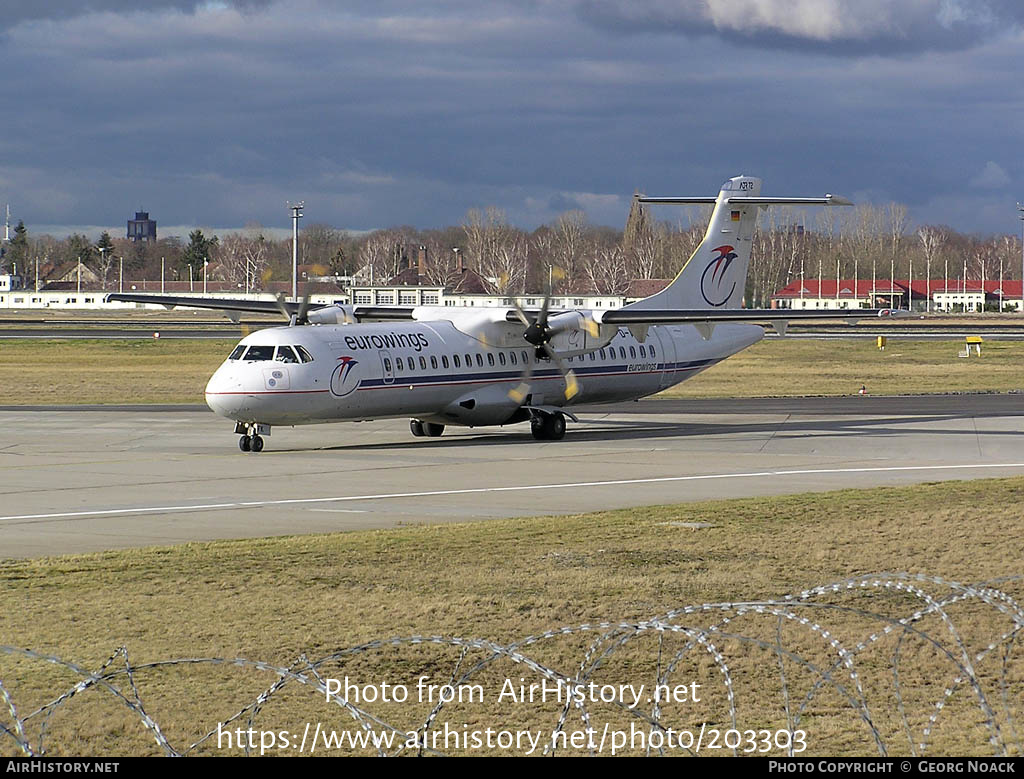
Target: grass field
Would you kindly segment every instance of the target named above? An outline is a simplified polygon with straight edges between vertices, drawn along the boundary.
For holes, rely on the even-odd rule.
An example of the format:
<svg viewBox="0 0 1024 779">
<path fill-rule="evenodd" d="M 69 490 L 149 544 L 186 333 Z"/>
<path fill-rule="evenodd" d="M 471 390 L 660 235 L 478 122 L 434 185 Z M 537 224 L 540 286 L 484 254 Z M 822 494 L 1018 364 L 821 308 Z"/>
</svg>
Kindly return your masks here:
<svg viewBox="0 0 1024 779">
<path fill-rule="evenodd" d="M 556 627 L 607 620 L 633 623 L 685 605 L 765 599 L 869 572 L 896 571 L 932 574 L 966 583 L 988 581 L 1018 599 L 1024 594 L 1021 582 L 1000 579 L 1022 573 L 1019 542 L 1024 478 L 690 504 L 575 516 L 422 527 L 322 536 L 209 543 L 0 564 L 0 643 L 30 648 L 96 669 L 121 645 L 135 664 L 175 658 L 243 657 L 291 668 L 302 653 L 311 660 L 376 639 L 417 634 L 487 639 L 503 645 Z M 892 754 L 910 754 L 901 707 L 917 744 L 938 702 L 944 704 L 928 740 L 930 755 L 993 754 L 979 699 L 993 708 L 1001 743 L 1018 756 L 1024 673 L 1019 646 L 999 638 L 1015 631 L 1008 615 L 970 599 L 948 605 L 949 624 L 932 615 L 913 624 L 936 643 L 912 633 L 887 635 L 867 611 L 902 619 L 924 605 L 904 590 L 890 588 L 824 596 L 825 608 L 802 612 L 819 630 L 771 614 L 738 616 L 723 624 L 721 611 L 692 613 L 664 621 L 700 630 L 721 622 L 709 638 L 729 669 L 739 729 L 786 728 L 785 700 L 795 712 L 812 692 L 801 720 L 812 755 L 877 755 L 871 731 L 843 695 L 862 692 L 874 726 Z M 139 671 L 134 679 L 145 708 L 181 750 L 274 684 L 276 674 L 223 665 L 191 665 Z M 651 683 L 680 651 L 672 684 L 700 684 L 701 701 L 665 706 L 665 722 L 679 728 L 730 727 L 729 706 L 721 666 L 703 644 L 686 653 L 687 637 L 653 630 L 608 654 L 592 678 L 603 683 Z M 137 716 L 107 694 L 90 689 L 58 709 L 48 724 L 46 742 L 53 754 L 156 754 L 160 752 Z M 421 675 L 443 684 L 492 654 L 429 644 L 371 647 L 319 667 L 322 676 L 414 686 Z M 503 679 L 540 681 L 533 669 L 500 657 L 471 677 L 488 692 L 483 703 L 451 704 L 440 713 L 435 725 L 553 728 L 561 709 L 556 703 L 521 705 L 496 699 Z M 306 721 L 337 729 L 354 725 L 347 713 L 293 683 L 267 701 L 252 727 L 301 732 Z M 0 655 L 0 678 L 23 716 L 78 681 L 51 664 Z M 572 675 L 600 631 L 555 636 L 519 648 L 530 659 Z M 415 728 L 432 707 L 410 703 L 365 707 L 402 728 Z M 631 717 L 612 705 L 595 705 L 592 721 L 627 728 Z M 980 687 L 953 683 L 964 656 L 972 657 Z M 852 653 L 857 679 L 838 661 L 837 645 Z M 815 669 L 832 669 L 832 680 L 814 692 Z M 0 733 L 0 754 L 13 754 L 13 740 Z M 784 689 L 777 646 L 786 648 Z M 41 717 L 31 720 L 29 735 L 35 742 Z M 196 752 L 217 752 L 215 739 Z M 573 713 L 567 727 L 583 727 Z"/>
<path fill-rule="evenodd" d="M 855 394 L 863 384 L 871 394 L 911 394 L 945 392 L 1011 391 L 1024 388 L 1024 343 L 1011 341 L 986 342 L 981 358 L 958 359 L 958 341 L 890 339 L 886 351 L 879 351 L 871 339 L 768 339 L 663 394 L 670 397 L 733 397 Z M 0 341 L 0 404 L 202 403 L 206 381 L 234 346 L 234 340 L 148 340 Z"/>
</svg>

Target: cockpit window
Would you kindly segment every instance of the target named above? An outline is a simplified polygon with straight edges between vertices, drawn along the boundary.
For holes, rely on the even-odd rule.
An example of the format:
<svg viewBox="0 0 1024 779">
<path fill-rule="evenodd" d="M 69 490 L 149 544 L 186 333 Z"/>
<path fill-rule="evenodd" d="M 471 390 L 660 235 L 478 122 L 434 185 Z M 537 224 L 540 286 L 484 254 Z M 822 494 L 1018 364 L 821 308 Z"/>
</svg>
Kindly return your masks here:
<svg viewBox="0 0 1024 779">
<path fill-rule="evenodd" d="M 284 345 L 285 346 L 278 346 L 275 358 L 275 361 L 286 363 L 298 363 L 299 361 L 292 347 Z"/>
<path fill-rule="evenodd" d="M 254 345 L 249 347 L 245 355 L 245 361 L 267 361 L 273 359 L 275 346 L 258 346 Z"/>
<path fill-rule="evenodd" d="M 246 348 L 246 345 L 240 344 L 230 353 L 228 360 L 236 360 L 240 359 Z"/>
<path fill-rule="evenodd" d="M 302 363 L 312 362 L 313 358 L 310 354 L 302 345 L 297 345 L 294 347 L 297 352 Z"/>
</svg>

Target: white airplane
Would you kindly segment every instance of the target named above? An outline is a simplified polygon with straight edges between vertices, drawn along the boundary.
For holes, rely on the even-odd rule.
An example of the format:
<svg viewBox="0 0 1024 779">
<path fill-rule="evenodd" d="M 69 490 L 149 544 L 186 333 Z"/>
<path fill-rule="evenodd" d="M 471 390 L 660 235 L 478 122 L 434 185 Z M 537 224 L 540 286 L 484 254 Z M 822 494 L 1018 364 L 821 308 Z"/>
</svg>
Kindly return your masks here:
<svg viewBox="0 0 1024 779">
<path fill-rule="evenodd" d="M 308 301 L 249 301 L 119 293 L 108 294 L 108 300 L 219 309 L 229 313 L 282 310 L 291 320 L 288 326 L 260 330 L 244 337 L 210 379 L 204 393 L 211 410 L 234 421 L 242 451 L 261 452 L 272 426 L 409 417 L 413 436 L 440 436 L 447 425 L 475 427 L 528 422 L 537 440 L 562 440 L 573 404 L 617 402 L 651 395 L 689 378 L 761 340 L 765 320 L 782 333 L 790 320 L 886 316 L 896 313 L 886 309 L 843 312 L 740 309 L 759 207 L 774 205 L 851 205 L 843 198 L 761 198 L 761 180 L 740 175 L 725 182 L 717 197 L 639 197 L 642 203 L 715 204 L 705 237 L 676 277 L 662 292 L 619 309 L 548 311 L 548 297 L 539 311 L 519 308 L 381 307 L 338 305 L 310 306 Z"/>
</svg>

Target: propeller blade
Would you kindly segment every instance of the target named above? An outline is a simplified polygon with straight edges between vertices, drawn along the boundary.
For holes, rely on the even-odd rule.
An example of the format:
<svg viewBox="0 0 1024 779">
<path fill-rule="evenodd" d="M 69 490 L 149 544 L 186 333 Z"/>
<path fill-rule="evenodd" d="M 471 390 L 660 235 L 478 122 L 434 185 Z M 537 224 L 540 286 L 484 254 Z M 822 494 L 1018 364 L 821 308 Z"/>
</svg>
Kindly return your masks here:
<svg viewBox="0 0 1024 779">
<path fill-rule="evenodd" d="M 283 293 L 278 292 L 275 298 L 276 305 L 287 321 L 291 322 L 292 315 L 285 304 L 285 297 Z"/>
<path fill-rule="evenodd" d="M 517 403 L 522 404 L 531 390 L 531 385 L 530 380 L 532 376 L 532 363 L 527 360 L 519 384 L 508 392 L 508 397 Z"/>
<path fill-rule="evenodd" d="M 521 306 L 519 304 L 517 298 L 512 298 L 512 303 L 515 309 L 517 316 L 524 326 L 529 327 L 530 325 L 529 320 Z"/>
<path fill-rule="evenodd" d="M 565 373 L 566 388 L 565 393 L 566 400 L 568 400 L 579 394 L 581 387 L 574 373 L 571 369 Z"/>
<path fill-rule="evenodd" d="M 530 391 L 532 385 L 522 382 L 508 392 L 508 397 L 520 405 L 524 402 Z"/>
<path fill-rule="evenodd" d="M 308 324 L 308 310 L 310 302 L 310 293 L 306 292 L 301 302 L 300 307 L 296 316 L 295 321 L 296 324 L 303 325 Z"/>
<path fill-rule="evenodd" d="M 566 385 L 565 396 L 567 400 L 580 393 L 581 386 L 573 371 L 567 367 L 565 363 L 561 360 L 546 342 L 541 348 L 546 352 L 549 357 L 557 366 L 565 379 Z"/>
<path fill-rule="evenodd" d="M 542 330 L 547 328 L 548 313 L 551 296 L 551 290 L 549 289 L 545 292 L 545 297 L 543 301 L 541 310 L 536 321 Z"/>
</svg>

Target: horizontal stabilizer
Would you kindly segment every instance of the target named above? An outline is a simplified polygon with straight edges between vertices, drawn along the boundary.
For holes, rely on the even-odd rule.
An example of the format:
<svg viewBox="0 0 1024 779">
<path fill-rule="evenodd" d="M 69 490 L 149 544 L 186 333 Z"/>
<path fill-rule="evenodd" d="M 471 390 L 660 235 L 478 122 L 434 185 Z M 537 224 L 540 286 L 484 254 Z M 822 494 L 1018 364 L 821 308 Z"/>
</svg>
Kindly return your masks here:
<svg viewBox="0 0 1024 779">
<path fill-rule="evenodd" d="M 824 198 L 806 197 L 728 197 L 728 203 L 733 204 L 769 206 L 776 205 L 814 205 L 837 206 L 852 206 L 853 202 L 843 197 L 827 194 Z"/>
<path fill-rule="evenodd" d="M 717 197 L 655 197 L 637 196 L 636 200 L 641 203 L 660 204 L 713 204 L 717 201 Z"/>
<path fill-rule="evenodd" d="M 823 197 L 765 197 L 731 196 L 724 198 L 723 202 L 738 205 L 755 205 L 762 206 L 785 205 L 814 205 L 837 206 L 849 206 L 853 205 L 852 201 L 839 196 L 828 194 Z M 719 199 L 715 197 L 657 197 L 637 196 L 637 201 L 641 203 L 654 204 L 715 204 Z"/>
</svg>

